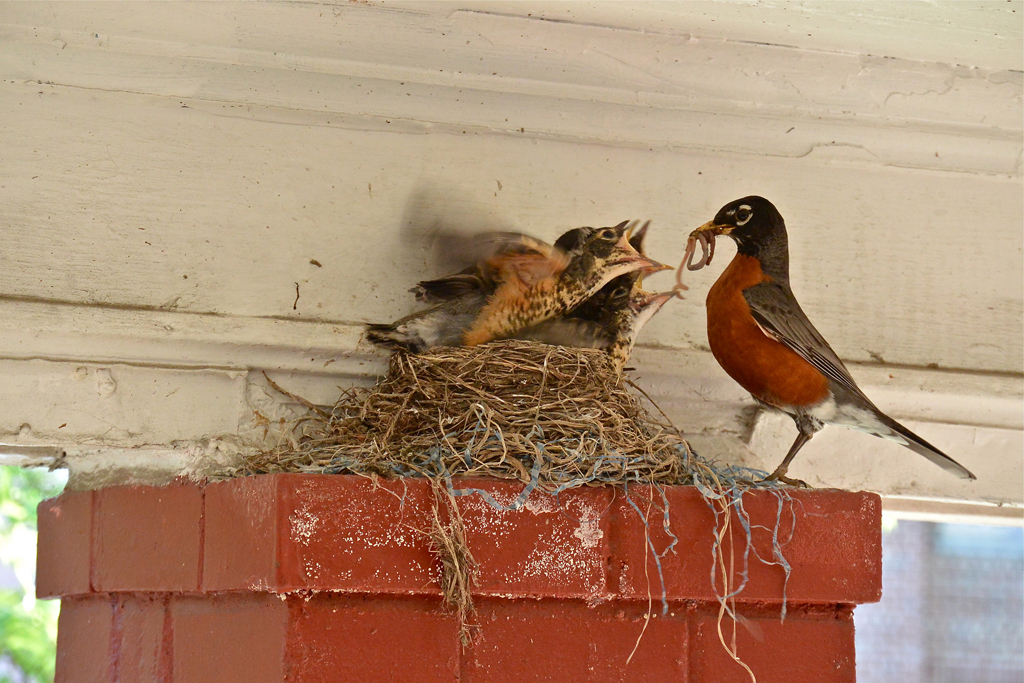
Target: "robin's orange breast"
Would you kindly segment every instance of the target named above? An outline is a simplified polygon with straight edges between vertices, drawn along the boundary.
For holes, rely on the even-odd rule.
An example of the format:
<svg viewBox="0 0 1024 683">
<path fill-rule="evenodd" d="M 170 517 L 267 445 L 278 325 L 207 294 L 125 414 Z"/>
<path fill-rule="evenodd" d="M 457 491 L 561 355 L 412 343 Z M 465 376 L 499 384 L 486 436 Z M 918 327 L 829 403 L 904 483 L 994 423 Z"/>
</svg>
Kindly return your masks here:
<svg viewBox="0 0 1024 683">
<path fill-rule="evenodd" d="M 742 291 L 769 279 L 763 272 L 759 260 L 738 253 L 710 290 L 707 298 L 708 338 L 712 353 L 726 372 L 757 399 L 780 408 L 807 406 L 819 403 L 829 395 L 828 379 L 798 354 L 764 333 L 753 318 Z"/>
<path fill-rule="evenodd" d="M 522 328 L 547 318 L 556 307 L 558 302 L 555 279 L 547 278 L 530 287 L 517 278 L 507 278 L 499 286 L 482 309 L 479 315 L 464 335 L 462 343 L 466 346 L 473 346 L 497 339 L 505 338 Z"/>
</svg>

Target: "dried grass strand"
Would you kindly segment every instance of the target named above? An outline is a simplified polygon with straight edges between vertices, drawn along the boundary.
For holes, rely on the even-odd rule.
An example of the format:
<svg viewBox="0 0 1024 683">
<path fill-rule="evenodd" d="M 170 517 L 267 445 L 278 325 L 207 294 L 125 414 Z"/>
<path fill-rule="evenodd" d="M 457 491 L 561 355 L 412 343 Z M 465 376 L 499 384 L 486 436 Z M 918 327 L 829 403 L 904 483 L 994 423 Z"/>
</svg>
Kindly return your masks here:
<svg viewBox="0 0 1024 683">
<path fill-rule="evenodd" d="M 464 648 L 472 642 L 474 633 L 480 626 L 470 623 L 470 619 L 475 613 L 471 588 L 477 584 L 479 575 L 478 564 L 472 554 L 466 541 L 466 528 L 454 497 L 436 481 L 432 481 L 435 500 L 432 510 L 431 528 L 428 534 L 431 550 L 441 563 L 441 587 L 444 604 L 455 613 L 459 623 L 459 637 Z M 445 505 L 447 522 L 443 522 L 440 510 L 441 505 Z"/>
</svg>

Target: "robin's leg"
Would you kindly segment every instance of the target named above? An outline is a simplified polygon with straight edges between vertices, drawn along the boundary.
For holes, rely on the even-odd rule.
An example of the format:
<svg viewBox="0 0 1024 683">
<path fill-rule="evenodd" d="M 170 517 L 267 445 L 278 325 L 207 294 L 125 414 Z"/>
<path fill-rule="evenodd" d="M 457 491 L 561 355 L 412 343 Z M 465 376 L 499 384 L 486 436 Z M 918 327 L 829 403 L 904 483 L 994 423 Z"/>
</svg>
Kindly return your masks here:
<svg viewBox="0 0 1024 683">
<path fill-rule="evenodd" d="M 792 415 L 799 432 L 790 449 L 783 461 L 766 480 L 779 481 L 793 486 L 808 487 L 806 483 L 801 480 L 785 477 L 789 465 L 795 456 L 811 437 L 824 426 L 821 421 L 800 411 L 796 415 Z"/>
<path fill-rule="evenodd" d="M 801 430 L 781 464 L 765 479 L 771 481 L 779 481 L 794 486 L 808 488 L 807 484 L 801 480 L 797 479 L 792 479 L 785 476 L 789 465 L 797 453 L 807 441 L 809 441 L 814 432 L 807 433 Z"/>
</svg>

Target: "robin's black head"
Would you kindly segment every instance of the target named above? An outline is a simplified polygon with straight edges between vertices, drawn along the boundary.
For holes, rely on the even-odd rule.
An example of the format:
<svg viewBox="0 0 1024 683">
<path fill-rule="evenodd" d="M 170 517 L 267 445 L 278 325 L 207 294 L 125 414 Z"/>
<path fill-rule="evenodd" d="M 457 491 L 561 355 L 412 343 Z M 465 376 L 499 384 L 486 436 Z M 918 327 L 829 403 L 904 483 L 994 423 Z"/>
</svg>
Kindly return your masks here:
<svg viewBox="0 0 1024 683">
<path fill-rule="evenodd" d="M 771 240 L 780 233 L 785 234 L 785 226 L 783 218 L 771 202 L 759 196 L 749 196 L 731 202 L 720 209 L 712 223 L 723 228 L 722 234 L 726 234 L 734 239 L 739 247 L 754 246 Z"/>
<path fill-rule="evenodd" d="M 788 279 L 788 240 L 784 219 L 772 203 L 760 196 L 749 196 L 733 201 L 722 207 L 712 221 L 693 232 L 709 232 L 715 235 L 727 235 L 736 242 L 738 254 L 759 258 L 764 271 L 777 279 Z"/>
</svg>

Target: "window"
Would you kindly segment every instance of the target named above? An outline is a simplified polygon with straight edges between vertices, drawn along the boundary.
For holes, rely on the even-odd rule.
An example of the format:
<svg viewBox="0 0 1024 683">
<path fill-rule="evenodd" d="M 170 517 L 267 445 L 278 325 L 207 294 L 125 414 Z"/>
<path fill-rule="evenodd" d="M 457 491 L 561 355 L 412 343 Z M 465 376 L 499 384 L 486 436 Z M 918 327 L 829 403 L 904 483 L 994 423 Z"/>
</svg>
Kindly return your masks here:
<svg viewBox="0 0 1024 683">
<path fill-rule="evenodd" d="M 1021 527 L 953 524 L 893 519 L 887 516 L 883 526 L 883 596 L 880 603 L 859 606 L 855 611 L 857 659 L 857 679 L 859 683 L 1019 683 L 1024 680 L 1024 531 Z"/>
</svg>

